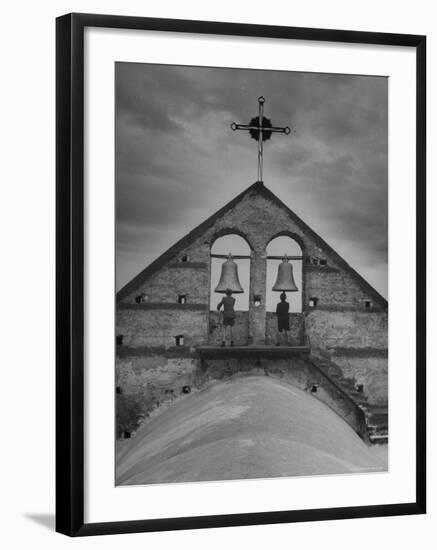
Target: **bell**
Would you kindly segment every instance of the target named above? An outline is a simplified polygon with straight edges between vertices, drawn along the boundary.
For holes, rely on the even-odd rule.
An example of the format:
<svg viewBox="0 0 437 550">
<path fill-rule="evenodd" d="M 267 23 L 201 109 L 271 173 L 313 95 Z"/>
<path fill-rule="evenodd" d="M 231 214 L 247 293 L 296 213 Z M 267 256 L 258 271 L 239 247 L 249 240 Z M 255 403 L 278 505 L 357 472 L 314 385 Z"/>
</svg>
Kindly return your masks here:
<svg viewBox="0 0 437 550">
<path fill-rule="evenodd" d="M 298 291 L 298 289 L 295 283 L 293 275 L 293 269 L 292 264 L 289 263 L 288 257 L 285 254 L 281 263 L 278 267 L 278 271 L 277 280 L 271 290 L 281 292 L 289 291 L 293 292 Z"/>
<path fill-rule="evenodd" d="M 220 293 L 226 293 L 226 290 L 229 289 L 234 293 L 243 293 L 244 291 L 239 281 L 238 274 L 238 270 L 237 265 L 233 259 L 231 254 L 229 253 L 228 259 L 222 264 L 222 270 L 220 280 L 216 288 L 215 287 L 215 292 Z"/>
</svg>

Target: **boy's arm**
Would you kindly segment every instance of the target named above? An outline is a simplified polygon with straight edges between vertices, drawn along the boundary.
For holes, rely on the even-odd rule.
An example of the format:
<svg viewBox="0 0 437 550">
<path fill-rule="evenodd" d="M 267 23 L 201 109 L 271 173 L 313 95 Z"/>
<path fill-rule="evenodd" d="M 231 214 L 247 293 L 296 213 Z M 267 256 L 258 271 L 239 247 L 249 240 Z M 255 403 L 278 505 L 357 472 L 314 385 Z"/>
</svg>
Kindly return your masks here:
<svg viewBox="0 0 437 550">
<path fill-rule="evenodd" d="M 217 306 L 217 310 L 220 310 L 221 306 L 225 304 L 223 304 L 223 299 L 222 299 Z"/>
</svg>

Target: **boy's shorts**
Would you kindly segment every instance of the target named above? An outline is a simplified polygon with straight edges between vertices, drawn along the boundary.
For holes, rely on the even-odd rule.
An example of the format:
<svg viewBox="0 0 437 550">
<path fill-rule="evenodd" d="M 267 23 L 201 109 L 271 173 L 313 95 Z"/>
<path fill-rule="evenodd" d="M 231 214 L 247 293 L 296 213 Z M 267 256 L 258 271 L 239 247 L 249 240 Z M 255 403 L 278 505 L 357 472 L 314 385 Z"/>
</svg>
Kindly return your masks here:
<svg viewBox="0 0 437 550">
<path fill-rule="evenodd" d="M 234 326 L 235 317 L 224 317 L 224 326 Z"/>
<path fill-rule="evenodd" d="M 289 318 L 285 319 L 278 319 L 278 331 L 280 332 L 285 331 L 289 331 L 290 329 Z"/>
</svg>

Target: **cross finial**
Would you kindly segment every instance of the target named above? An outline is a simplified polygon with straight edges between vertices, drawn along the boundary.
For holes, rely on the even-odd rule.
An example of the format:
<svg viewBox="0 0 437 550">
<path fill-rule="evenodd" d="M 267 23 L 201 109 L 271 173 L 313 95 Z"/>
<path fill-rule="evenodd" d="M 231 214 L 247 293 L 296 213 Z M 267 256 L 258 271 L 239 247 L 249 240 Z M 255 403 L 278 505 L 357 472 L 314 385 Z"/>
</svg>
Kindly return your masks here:
<svg viewBox="0 0 437 550">
<path fill-rule="evenodd" d="M 277 127 L 273 126 L 270 119 L 264 117 L 264 108 L 265 98 L 261 95 L 258 99 L 259 108 L 259 112 L 258 116 L 251 119 L 248 125 L 238 124 L 234 122 L 230 125 L 233 131 L 238 130 L 244 130 L 249 131 L 251 138 L 255 139 L 258 143 L 258 181 L 263 181 L 263 142 L 271 138 L 272 133 L 277 133 L 289 135 L 291 131 L 290 127 Z"/>
</svg>

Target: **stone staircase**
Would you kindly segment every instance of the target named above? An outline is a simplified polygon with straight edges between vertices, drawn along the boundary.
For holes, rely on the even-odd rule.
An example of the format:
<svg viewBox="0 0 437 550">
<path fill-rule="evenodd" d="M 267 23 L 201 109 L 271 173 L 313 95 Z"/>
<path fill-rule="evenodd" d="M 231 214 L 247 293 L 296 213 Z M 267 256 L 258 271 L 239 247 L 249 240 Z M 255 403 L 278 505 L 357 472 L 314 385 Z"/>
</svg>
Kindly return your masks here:
<svg viewBox="0 0 437 550">
<path fill-rule="evenodd" d="M 369 438 L 372 443 L 388 443 L 388 411 L 387 407 L 383 407 L 369 406 L 366 412 L 366 419 L 368 428 Z"/>
<path fill-rule="evenodd" d="M 381 444 L 388 443 L 388 408 L 383 406 L 375 406 L 370 404 L 364 392 L 359 387 L 354 379 L 345 377 L 340 367 L 328 358 L 311 355 L 311 361 L 317 365 L 333 382 L 347 393 L 350 397 L 360 408 L 365 413 L 367 432 L 369 440 L 372 444 Z"/>
</svg>

